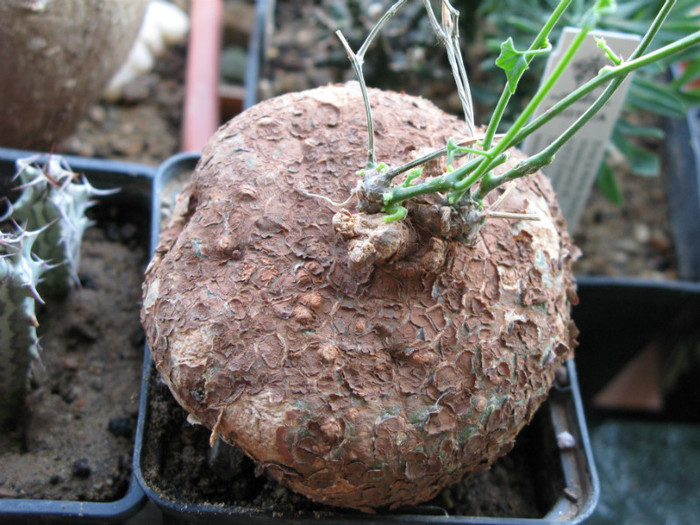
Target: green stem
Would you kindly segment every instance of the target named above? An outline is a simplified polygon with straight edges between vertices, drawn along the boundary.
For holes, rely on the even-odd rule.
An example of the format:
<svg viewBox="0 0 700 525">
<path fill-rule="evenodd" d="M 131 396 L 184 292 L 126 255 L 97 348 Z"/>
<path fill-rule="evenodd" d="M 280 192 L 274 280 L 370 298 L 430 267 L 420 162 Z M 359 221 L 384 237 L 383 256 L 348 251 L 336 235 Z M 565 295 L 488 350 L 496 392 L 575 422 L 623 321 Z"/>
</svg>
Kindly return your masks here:
<svg viewBox="0 0 700 525">
<path fill-rule="evenodd" d="M 489 150 L 486 158 L 477 158 L 445 176 L 411 187 L 409 192 L 391 192 L 387 200 L 388 204 L 399 202 L 418 195 L 438 191 L 460 190 L 468 187 L 479 179 L 479 171 L 485 172 L 494 168 L 497 160 L 502 161 L 500 156 L 508 149 L 521 141 L 551 118 L 601 85 L 617 78 L 622 78 L 633 71 L 700 43 L 700 31 L 640 57 L 616 66 L 609 68 L 568 96 L 546 113 L 550 116 L 546 120 L 539 118 L 515 135 L 507 135 L 494 147 Z M 482 180 L 483 189 L 478 194 L 483 197 L 488 189 L 492 189 L 513 176 L 504 174 L 492 180 L 486 179 Z M 529 166 L 548 162 L 548 153 L 536 157 Z M 645 37 L 640 45 L 640 51 L 647 48 L 652 36 L 648 38 Z M 519 174 L 530 169 L 519 165 L 516 169 Z M 569 138 L 576 131 L 573 129 L 566 133 Z M 585 112 L 586 118 L 590 119 L 594 113 Z M 564 141 L 556 141 L 554 147 L 561 146 Z M 599 109 L 599 103 L 594 103 L 595 108 Z M 577 129 L 585 122 L 578 122 Z M 441 155 L 443 150 L 437 150 Z M 469 177 L 464 176 L 471 173 Z"/>
<path fill-rule="evenodd" d="M 556 66 L 551 74 L 542 85 L 505 135 L 504 139 L 495 146 L 489 150 L 489 154 L 471 176 L 461 181 L 454 187 L 461 191 L 466 190 L 483 177 L 488 180 L 491 176 L 485 176 L 491 172 L 490 159 L 504 152 L 512 146 L 512 141 L 529 120 L 562 75 L 583 43 L 593 26 L 592 22 L 584 25 L 574 39 L 572 43 Z"/>
<path fill-rule="evenodd" d="M 483 141 L 483 149 L 487 150 L 491 148 L 493 138 L 501 122 L 504 113 L 512 95 L 506 82 L 502 93 L 487 128 Z M 547 43 L 549 35 L 564 12 L 570 4 L 572 0 L 562 0 L 550 17 L 545 25 L 529 47 L 529 51 L 534 51 L 539 49 Z M 525 55 L 528 65 L 534 57 Z"/>
<path fill-rule="evenodd" d="M 632 71 L 628 71 L 613 79 L 604 91 L 590 107 L 559 137 L 547 147 L 537 154 L 532 156 L 514 168 L 499 176 L 483 181 L 476 196 L 477 199 L 483 199 L 487 193 L 502 183 L 533 173 L 552 162 L 557 151 L 577 133 L 604 106 Z M 654 21 L 637 47 L 631 55 L 628 64 L 641 56 L 648 48 L 664 21 L 675 4 L 675 0 L 668 0 L 656 16 Z M 620 68 L 627 63 L 621 63 L 616 67 Z"/>
<path fill-rule="evenodd" d="M 467 173 L 473 170 L 479 165 L 481 158 L 474 158 L 466 164 L 449 173 L 428 180 L 420 184 L 408 187 L 394 186 L 385 194 L 385 206 L 391 206 L 402 202 L 411 198 L 430 193 L 453 191 L 456 183 Z M 502 154 L 494 159 L 492 163 L 494 167 L 499 165 L 506 161 L 506 154 Z"/>
<path fill-rule="evenodd" d="M 510 141 L 510 146 L 521 142 L 528 136 L 548 122 L 567 108 L 600 86 L 618 77 L 623 76 L 657 61 L 689 48 L 700 43 L 700 30 L 681 39 L 638 58 L 624 62 L 620 65 L 608 68 L 593 79 L 571 93 L 525 127 Z"/>
</svg>

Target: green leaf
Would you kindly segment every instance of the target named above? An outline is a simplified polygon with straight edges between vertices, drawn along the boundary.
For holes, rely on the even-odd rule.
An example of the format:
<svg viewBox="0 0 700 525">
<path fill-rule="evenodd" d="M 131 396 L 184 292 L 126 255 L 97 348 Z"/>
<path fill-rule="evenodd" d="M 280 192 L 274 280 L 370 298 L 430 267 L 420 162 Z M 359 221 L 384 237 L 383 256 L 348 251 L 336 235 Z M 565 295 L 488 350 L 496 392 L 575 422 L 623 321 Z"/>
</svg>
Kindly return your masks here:
<svg viewBox="0 0 700 525">
<path fill-rule="evenodd" d="M 631 170 L 634 174 L 647 177 L 656 176 L 660 173 L 660 163 L 657 155 L 639 146 L 627 138 L 617 129 L 613 130 L 612 142 L 625 157 L 629 164 Z"/>
<path fill-rule="evenodd" d="M 615 10 L 617 8 L 615 0 L 598 0 L 595 4 L 594 9 L 598 14 L 603 15 Z"/>
<path fill-rule="evenodd" d="M 384 206 L 382 210 L 387 214 L 383 219 L 385 223 L 393 222 L 404 219 L 407 214 L 407 209 L 399 204 L 395 204 L 390 206 Z"/>
<path fill-rule="evenodd" d="M 410 171 L 407 175 L 405 180 L 403 184 L 401 185 L 404 187 L 409 187 L 413 184 L 413 180 L 421 176 L 423 171 L 423 167 L 419 167 Z"/>
<path fill-rule="evenodd" d="M 646 138 L 651 138 L 659 140 L 663 140 L 666 135 L 663 129 L 653 126 L 644 126 L 632 123 L 621 118 L 616 122 L 615 127 L 619 132 L 627 136 L 632 136 Z"/>
<path fill-rule="evenodd" d="M 600 190 L 610 201 L 619 206 L 624 205 L 624 199 L 614 172 L 605 161 L 601 166 L 601 168 L 597 176 L 597 183 Z"/>
<path fill-rule="evenodd" d="M 551 49 L 551 44 L 547 43 L 544 47 L 534 50 L 530 50 L 522 51 L 515 49 L 512 37 L 510 37 L 505 41 L 501 43 L 500 54 L 496 61 L 496 65 L 505 71 L 508 82 L 508 88 L 511 94 L 515 93 L 519 81 L 525 71 L 529 68 L 529 64 L 534 56 L 548 53 Z"/>
<path fill-rule="evenodd" d="M 686 109 L 677 89 L 669 85 L 660 83 L 647 79 L 640 75 L 636 75 L 632 79 L 629 90 L 627 99 L 627 103 L 635 108 L 647 110 L 653 113 L 672 118 L 677 118 L 685 116 Z"/>
<path fill-rule="evenodd" d="M 692 88 L 694 89 L 680 91 L 678 95 L 681 100 L 685 106 L 695 108 L 700 107 L 700 88 Z"/>
</svg>

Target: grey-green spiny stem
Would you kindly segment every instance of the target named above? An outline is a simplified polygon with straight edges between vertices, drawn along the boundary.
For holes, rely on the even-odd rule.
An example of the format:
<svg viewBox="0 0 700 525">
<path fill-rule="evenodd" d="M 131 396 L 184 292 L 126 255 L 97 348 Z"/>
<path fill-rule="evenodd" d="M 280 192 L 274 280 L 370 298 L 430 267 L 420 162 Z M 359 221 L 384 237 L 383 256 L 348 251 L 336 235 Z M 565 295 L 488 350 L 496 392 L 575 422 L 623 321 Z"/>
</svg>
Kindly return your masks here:
<svg viewBox="0 0 700 525">
<path fill-rule="evenodd" d="M 62 295 L 72 286 L 78 284 L 77 270 L 79 263 L 81 241 L 85 230 L 91 223 L 84 214 L 93 203 L 93 197 L 112 193 L 112 190 L 99 190 L 91 186 L 87 180 L 76 175 L 61 157 L 50 156 L 42 169 L 35 164 L 37 157 L 17 161 L 18 172 L 16 176 L 21 183 L 22 195 L 12 206 L 12 217 L 17 223 L 24 224 L 29 229 L 47 228 L 34 244 L 34 251 L 39 257 L 52 263 L 56 267 L 47 274 L 42 285 L 47 293 L 54 295 Z"/>
<path fill-rule="evenodd" d="M 38 157 L 18 160 L 16 178 L 20 195 L 15 202 L 7 202 L 8 211 L 0 218 L 3 228 L 0 232 L 0 358 L 3 364 L 0 368 L 0 422 L 18 421 L 23 409 L 32 363 L 39 363 L 39 343 L 37 335 L 36 301 L 43 302 L 37 288 L 46 296 L 60 295 L 68 291 L 69 287 L 78 283 L 77 270 L 83 233 L 90 224 L 84 213 L 93 204 L 92 197 L 111 193 L 115 190 L 98 190 L 72 172 L 62 157 L 49 156 L 43 168 L 37 166 Z"/>
<path fill-rule="evenodd" d="M 40 298 L 36 288 L 49 265 L 32 254 L 32 248 L 42 231 L 29 232 L 24 230 L 20 230 L 14 233 L 0 233 L 0 359 L 3 363 L 0 369 L 0 423 L 16 420 L 23 408 L 32 363 L 39 360 L 39 343 L 36 330 L 38 324 L 35 313 L 35 304 Z"/>
</svg>

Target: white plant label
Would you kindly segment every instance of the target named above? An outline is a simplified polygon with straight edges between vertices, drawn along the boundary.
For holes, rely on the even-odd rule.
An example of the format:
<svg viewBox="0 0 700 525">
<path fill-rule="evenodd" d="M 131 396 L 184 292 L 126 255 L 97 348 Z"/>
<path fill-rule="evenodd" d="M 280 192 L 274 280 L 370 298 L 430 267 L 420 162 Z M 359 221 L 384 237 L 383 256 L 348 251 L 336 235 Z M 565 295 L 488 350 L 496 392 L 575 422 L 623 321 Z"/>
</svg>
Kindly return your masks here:
<svg viewBox="0 0 700 525">
<path fill-rule="evenodd" d="M 629 84 L 629 76 L 604 107 L 565 145 L 556 153 L 554 161 L 542 171 L 550 177 L 558 200 L 571 232 L 575 231 L 583 208 L 587 200 L 604 156 L 606 145 L 610 138 L 622 107 Z M 598 30 L 590 33 L 568 67 L 543 102 L 533 118 L 543 113 L 582 84 L 593 78 L 602 67 L 612 64 L 603 49 L 599 48 L 594 37 L 602 38 L 617 55 L 624 59 L 629 57 L 641 39 L 638 35 Z M 568 108 L 526 139 L 523 145 L 524 152 L 530 156 L 540 151 L 564 132 L 598 97 L 606 89 L 604 84 Z M 547 78 L 571 44 L 580 29 L 572 27 L 565 27 L 555 50 L 550 54 L 542 80 Z"/>
</svg>

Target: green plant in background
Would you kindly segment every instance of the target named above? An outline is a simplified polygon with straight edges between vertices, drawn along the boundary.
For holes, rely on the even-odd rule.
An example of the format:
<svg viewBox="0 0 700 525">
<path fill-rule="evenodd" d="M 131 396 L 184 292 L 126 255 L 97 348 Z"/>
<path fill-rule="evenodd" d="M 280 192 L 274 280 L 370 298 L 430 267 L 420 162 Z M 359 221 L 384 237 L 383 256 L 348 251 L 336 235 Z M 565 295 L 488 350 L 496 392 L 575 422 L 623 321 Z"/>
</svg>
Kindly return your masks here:
<svg viewBox="0 0 700 525">
<path fill-rule="evenodd" d="M 91 223 L 85 216 L 85 211 L 93 204 L 92 197 L 108 194 L 114 190 L 96 190 L 84 178 L 80 180 L 61 157 L 51 155 L 41 169 L 36 163 L 37 157 L 17 161 L 18 172 L 15 178 L 20 195 L 13 203 L 7 202 L 7 211 L 0 219 L 0 335 L 0 423 L 17 420 L 22 411 L 32 364 L 39 362 L 39 342 L 37 336 L 36 302 L 44 303 L 37 289 L 45 295 L 65 294 L 71 286 L 79 284 L 77 270 L 83 233 Z"/>
<path fill-rule="evenodd" d="M 643 176 L 653 176 L 659 174 L 659 161 L 656 153 L 638 144 L 637 139 L 661 139 L 665 133 L 657 127 L 642 125 L 629 119 L 629 113 L 640 110 L 671 118 L 683 118 L 690 108 L 700 106 L 700 87 L 689 87 L 690 83 L 700 75 L 700 56 L 696 51 L 686 50 L 670 57 L 666 57 L 640 70 L 632 77 L 625 107 L 627 113 L 618 120 L 613 133 L 611 146 L 624 155 L 633 173 Z M 477 13 L 483 21 L 489 49 L 496 50 L 500 48 L 500 34 L 511 34 L 516 48 L 523 48 L 537 32 L 558 2 L 554 0 L 482 0 Z M 642 35 L 664 4 L 664 0 L 631 0 L 619 3 L 615 11 L 601 19 L 598 28 Z M 679 0 L 669 13 L 665 23 L 656 36 L 649 50 L 662 47 L 696 32 L 700 26 L 700 13 L 697 0 Z M 622 197 L 613 171 L 606 161 L 598 175 L 599 186 L 612 201 L 622 204 Z M 586 1 L 574 0 L 569 9 L 562 17 L 563 25 L 578 26 L 586 10 Z M 522 86 L 519 96 L 521 100 L 515 105 L 521 107 L 537 88 L 543 65 L 535 63 L 532 68 L 536 74 Z M 671 81 L 666 80 L 668 69 L 673 64 L 682 64 L 682 71 Z M 492 64 L 483 61 L 482 67 L 490 68 L 494 81 L 498 78 Z M 561 28 L 555 28 L 551 34 L 552 41 L 557 42 Z M 506 115 L 506 121 L 510 121 L 515 117 L 513 113 Z M 474 95 L 483 95 L 483 89 Z"/>
</svg>

